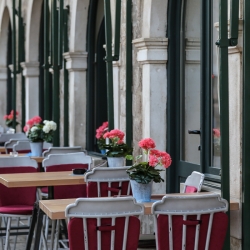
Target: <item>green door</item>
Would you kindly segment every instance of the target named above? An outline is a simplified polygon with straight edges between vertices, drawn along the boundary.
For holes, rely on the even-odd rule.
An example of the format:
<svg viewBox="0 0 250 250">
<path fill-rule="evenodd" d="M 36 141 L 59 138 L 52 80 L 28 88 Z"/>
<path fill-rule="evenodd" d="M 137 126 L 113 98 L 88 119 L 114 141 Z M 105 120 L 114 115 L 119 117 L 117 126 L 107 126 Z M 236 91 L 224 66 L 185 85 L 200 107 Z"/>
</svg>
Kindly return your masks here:
<svg viewBox="0 0 250 250">
<path fill-rule="evenodd" d="M 211 1 L 189 0 L 185 1 L 170 1 L 169 8 L 176 9 L 172 13 L 169 9 L 168 33 L 169 45 L 168 80 L 168 149 L 173 159 L 173 164 L 169 170 L 168 175 L 167 192 L 179 192 L 180 182 L 184 182 L 187 177 L 193 171 L 198 171 L 206 174 L 206 185 L 218 188 L 220 187 L 220 123 L 218 77 L 217 50 L 215 44 L 218 35 L 216 27 L 213 24 L 219 19 L 217 1 Z"/>
</svg>

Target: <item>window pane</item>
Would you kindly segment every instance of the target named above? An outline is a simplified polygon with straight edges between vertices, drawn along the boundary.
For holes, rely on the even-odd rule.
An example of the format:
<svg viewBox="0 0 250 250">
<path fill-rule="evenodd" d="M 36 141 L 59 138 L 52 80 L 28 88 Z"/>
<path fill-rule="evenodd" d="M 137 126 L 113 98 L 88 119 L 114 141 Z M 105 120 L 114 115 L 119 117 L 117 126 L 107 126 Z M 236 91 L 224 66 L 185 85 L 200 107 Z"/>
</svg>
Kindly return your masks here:
<svg viewBox="0 0 250 250">
<path fill-rule="evenodd" d="M 212 47 L 213 55 L 212 53 L 213 72 L 212 79 L 211 77 L 212 83 L 212 91 L 211 95 L 212 103 L 212 124 L 213 132 L 211 133 L 212 137 L 212 166 L 216 167 L 220 167 L 220 120 L 219 99 L 219 94 L 218 71 L 219 73 L 218 66 L 218 60 L 219 52 L 217 47 L 215 44 L 216 40 L 218 40 L 218 32 L 217 28 L 218 28 L 217 24 L 219 20 L 219 6 L 218 1 L 214 0 L 213 3 L 213 20 L 212 18 L 213 23 L 212 27 L 213 27 L 212 35 L 213 35 Z"/>
<path fill-rule="evenodd" d="M 187 130 L 200 130 L 200 27 L 200 0 L 187 0 L 189 1 L 184 1 L 186 6 L 184 6 L 185 10 L 185 24 L 183 25 L 182 36 L 183 34 L 182 41 L 183 41 L 182 48 L 182 53 L 183 57 L 181 61 L 182 62 L 181 87 L 181 143 L 182 147 L 181 154 L 181 160 L 196 164 L 200 164 L 200 152 L 198 148 L 200 145 L 200 134 L 189 134 Z"/>
</svg>

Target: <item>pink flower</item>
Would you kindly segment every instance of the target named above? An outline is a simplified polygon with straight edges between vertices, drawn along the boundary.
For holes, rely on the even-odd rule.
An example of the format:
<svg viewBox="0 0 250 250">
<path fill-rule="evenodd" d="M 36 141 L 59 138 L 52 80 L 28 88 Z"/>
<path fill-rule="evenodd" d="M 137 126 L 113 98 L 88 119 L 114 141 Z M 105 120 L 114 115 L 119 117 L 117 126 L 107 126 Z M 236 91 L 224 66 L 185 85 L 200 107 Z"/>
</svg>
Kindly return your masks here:
<svg viewBox="0 0 250 250">
<path fill-rule="evenodd" d="M 220 130 L 215 128 L 214 127 L 213 132 L 214 136 L 218 138 L 220 137 Z"/>
<path fill-rule="evenodd" d="M 101 139 L 106 131 L 108 130 L 108 122 L 103 122 L 103 124 L 97 129 L 96 130 L 96 137 L 97 139 Z"/>
<path fill-rule="evenodd" d="M 124 142 L 123 140 L 122 140 L 120 140 L 116 143 L 120 145 L 125 143 Z"/>
<path fill-rule="evenodd" d="M 118 129 L 113 129 L 115 130 L 111 130 L 111 131 L 104 134 L 103 137 L 106 138 L 112 139 L 117 138 L 120 140 L 123 140 L 125 135 L 122 131 Z"/>
<path fill-rule="evenodd" d="M 27 125 L 25 125 L 23 129 L 24 132 L 27 132 L 29 130 L 29 126 Z"/>
<path fill-rule="evenodd" d="M 13 115 L 14 115 L 14 110 L 11 110 L 10 114 Z M 20 115 L 19 114 L 18 110 L 17 112 L 16 110 L 16 116 Z"/>
<path fill-rule="evenodd" d="M 146 139 L 142 139 L 138 144 L 142 149 L 147 150 L 152 149 L 156 147 L 155 142 L 150 138 L 144 138 Z"/>
<path fill-rule="evenodd" d="M 11 114 L 9 115 L 8 116 L 8 120 L 13 120 L 13 115 Z"/>
<path fill-rule="evenodd" d="M 165 152 L 161 152 L 161 165 L 162 165 L 166 168 L 167 168 L 171 165 L 172 161 L 172 160 L 169 154 Z"/>
<path fill-rule="evenodd" d="M 35 124 L 39 124 L 42 120 L 42 118 L 38 116 L 36 116 L 32 118 L 34 123 Z"/>
<path fill-rule="evenodd" d="M 156 155 L 149 155 L 149 165 L 153 167 L 157 166 L 159 163 L 159 161 Z"/>
<path fill-rule="evenodd" d="M 8 119 L 8 115 L 4 115 L 3 119 L 6 120 Z"/>
</svg>

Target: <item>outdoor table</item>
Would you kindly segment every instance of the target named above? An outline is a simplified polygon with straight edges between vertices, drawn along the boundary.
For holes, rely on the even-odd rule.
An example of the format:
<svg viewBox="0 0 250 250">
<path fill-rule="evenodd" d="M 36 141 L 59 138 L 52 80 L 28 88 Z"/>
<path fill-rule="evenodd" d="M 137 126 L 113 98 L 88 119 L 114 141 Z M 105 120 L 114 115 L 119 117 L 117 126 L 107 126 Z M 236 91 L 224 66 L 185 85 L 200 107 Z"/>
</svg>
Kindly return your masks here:
<svg viewBox="0 0 250 250">
<path fill-rule="evenodd" d="M 55 220 L 65 219 L 65 210 L 68 205 L 74 203 L 76 199 L 58 199 L 54 200 L 40 200 L 39 202 L 39 206 L 40 208 L 50 219 Z M 150 215 L 153 202 L 146 202 L 148 203 L 143 203 L 144 207 L 144 214 L 146 215 Z M 231 201 L 230 204 L 230 210 L 232 211 L 239 210 L 239 203 L 235 201 Z M 185 195 L 195 195 L 195 196 L 207 194 L 214 194 L 211 192 L 208 192 L 204 193 L 200 193 L 184 194 L 180 193 L 176 194 L 167 194 L 170 195 L 176 196 Z M 159 195 L 152 195 L 151 199 L 155 201 L 160 200 L 165 195 L 163 194 Z"/>
<path fill-rule="evenodd" d="M 63 185 L 70 185 L 85 184 L 84 175 L 73 175 L 71 171 L 66 171 L 64 172 L 48 172 L 26 173 L 4 174 L 0 174 L 0 183 L 9 188 L 18 187 L 31 187 L 48 186 L 48 199 L 53 199 L 53 187 Z M 26 249 L 27 250 L 31 249 L 31 245 L 34 231 L 36 223 L 41 226 L 42 218 L 43 214 L 39 212 L 39 204 L 36 202 L 33 209 L 32 218 Z M 34 249 L 38 249 L 39 244 L 40 240 L 40 233 L 39 235 L 40 230 L 37 229 L 38 234 L 35 240 Z"/>
<path fill-rule="evenodd" d="M 5 147 L 2 147 L 1 145 L 0 150 L 0 154 L 7 152 L 5 151 Z"/>
</svg>

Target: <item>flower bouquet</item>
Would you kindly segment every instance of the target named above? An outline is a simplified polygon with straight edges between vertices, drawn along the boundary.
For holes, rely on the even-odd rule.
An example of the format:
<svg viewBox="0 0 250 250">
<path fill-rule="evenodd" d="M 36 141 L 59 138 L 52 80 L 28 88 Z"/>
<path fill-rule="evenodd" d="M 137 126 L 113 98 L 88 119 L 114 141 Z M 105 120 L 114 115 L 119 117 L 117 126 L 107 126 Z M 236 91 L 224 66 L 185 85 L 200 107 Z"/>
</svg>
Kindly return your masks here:
<svg viewBox="0 0 250 250">
<path fill-rule="evenodd" d="M 135 163 L 130 167 L 127 171 L 131 180 L 134 180 L 139 183 L 146 184 L 151 182 L 152 181 L 158 183 L 162 181 L 165 181 L 160 177 L 160 172 L 164 170 L 160 169 L 156 169 L 157 166 L 164 166 L 162 167 L 167 168 L 171 165 L 172 161 L 170 156 L 168 153 L 161 151 L 155 149 L 156 146 L 154 141 L 150 138 L 147 138 L 143 139 L 138 143 L 140 148 L 142 148 L 144 154 L 145 154 L 147 161 L 139 161 L 143 156 L 144 155 L 140 155 L 136 157 L 135 158 Z M 132 160 L 134 159 L 133 155 L 128 155 L 125 159 Z"/>
<path fill-rule="evenodd" d="M 3 117 L 5 121 L 6 126 L 8 127 L 12 127 L 13 125 L 14 111 L 12 110 L 9 115 L 4 115 L 4 117 Z M 20 112 L 16 111 L 16 118 L 18 117 L 19 113 Z M 16 120 L 16 125 L 17 125 L 19 124 Z"/>
<path fill-rule="evenodd" d="M 155 168 L 159 165 L 167 168 L 171 165 L 172 161 L 170 156 L 168 153 L 161 151 L 155 149 L 156 146 L 154 141 L 150 138 L 145 138 L 138 143 L 144 154 L 145 154 L 144 157 L 146 157 L 146 161 L 139 161 L 144 155 L 140 155 L 135 158 L 135 163 L 131 167 L 126 170 L 129 176 L 131 184 L 133 195 L 137 202 L 151 202 L 151 197 L 152 183 L 154 182 L 159 183 L 165 180 L 161 179 L 160 172 L 164 170 Z M 125 158 L 129 160 L 134 160 L 134 157 L 131 155 L 129 155 Z"/>
<path fill-rule="evenodd" d="M 55 122 L 51 121 L 44 120 L 42 124 L 42 118 L 38 116 L 35 116 L 26 122 L 26 124 L 23 129 L 27 136 L 30 140 L 32 142 L 42 142 L 47 141 L 45 142 L 51 143 L 53 139 L 53 135 L 55 130 L 56 130 L 57 126 Z"/>
<path fill-rule="evenodd" d="M 103 122 L 103 123 L 97 130 L 96 128 L 96 132 L 97 144 L 99 149 L 102 153 L 102 150 L 104 150 L 104 154 L 106 152 L 104 148 L 105 140 L 103 136 L 108 130 L 108 122 Z"/>
<path fill-rule="evenodd" d="M 120 167 L 125 166 L 125 156 L 131 154 L 133 149 L 126 144 L 124 142 L 124 138 L 125 134 L 120 130 L 119 129 L 115 129 L 108 132 L 106 132 L 103 136 L 105 143 L 102 145 L 104 150 L 105 149 L 106 149 L 106 153 L 105 153 L 107 157 L 109 167 Z M 106 141 L 107 138 L 107 143 Z"/>
<path fill-rule="evenodd" d="M 40 156 L 42 155 L 43 147 L 43 142 L 45 141 L 49 143 L 52 143 L 54 131 L 56 130 L 57 126 L 55 122 L 51 121 L 44 120 L 42 124 L 42 118 L 38 116 L 36 116 L 26 122 L 26 124 L 23 129 L 27 136 L 30 140 L 30 146 L 31 148 L 32 156 Z"/>
</svg>

